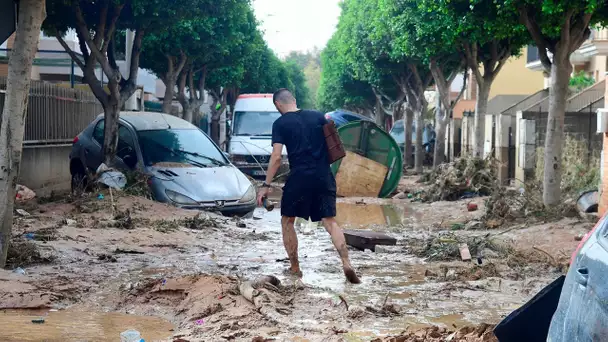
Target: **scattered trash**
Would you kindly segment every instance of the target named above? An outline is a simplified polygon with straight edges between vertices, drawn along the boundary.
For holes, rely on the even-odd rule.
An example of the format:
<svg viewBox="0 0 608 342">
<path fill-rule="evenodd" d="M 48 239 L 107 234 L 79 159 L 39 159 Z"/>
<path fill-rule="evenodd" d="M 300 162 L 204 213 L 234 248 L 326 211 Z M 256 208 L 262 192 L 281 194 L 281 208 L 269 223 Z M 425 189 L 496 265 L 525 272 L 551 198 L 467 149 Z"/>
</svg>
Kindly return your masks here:
<svg viewBox="0 0 608 342">
<path fill-rule="evenodd" d="M 37 324 L 41 324 L 45 323 L 45 319 L 43 318 L 39 318 L 35 319 L 32 319 L 32 323 Z"/>
<path fill-rule="evenodd" d="M 247 227 L 246 223 L 245 223 L 241 221 L 237 221 L 236 226 L 239 228 L 245 228 Z"/>
<path fill-rule="evenodd" d="M 467 205 L 467 209 L 470 213 L 471 212 L 478 210 L 478 205 L 474 203 L 468 203 Z"/>
<path fill-rule="evenodd" d="M 118 248 L 114 251 L 114 254 L 145 254 L 145 253 L 141 251 L 131 250 L 126 250 Z"/>
<path fill-rule="evenodd" d="M 582 238 L 583 240 L 585 234 L 579 234 L 575 236 L 574 239 L 576 241 L 582 241 Z"/>
<path fill-rule="evenodd" d="M 428 269 L 426 269 L 425 272 L 425 277 L 437 277 L 438 275 L 437 273 Z"/>
<path fill-rule="evenodd" d="M 105 198 L 103 194 L 99 193 L 101 194 L 98 194 L 97 199 L 99 200 L 103 200 Z"/>
<path fill-rule="evenodd" d="M 24 234 L 24 237 L 28 240 L 35 240 L 35 236 L 36 237 L 34 233 L 28 233 Z"/>
<path fill-rule="evenodd" d="M 377 245 L 375 248 L 375 252 L 377 253 L 392 254 L 401 253 L 405 253 L 406 251 L 405 247 L 403 246 L 399 246 L 381 245 Z"/>
<path fill-rule="evenodd" d="M 26 272 L 23 268 L 19 267 L 15 269 L 14 268 L 13 273 L 14 273 L 22 275 L 25 275 L 26 273 Z"/>
<path fill-rule="evenodd" d="M 200 319 L 196 321 L 196 324 L 199 325 L 203 325 L 205 323 L 204 320 L 205 319 Z"/>
<path fill-rule="evenodd" d="M 117 211 L 115 215 L 114 214 L 114 219 L 111 223 L 111 226 L 115 228 L 124 229 L 130 230 L 135 228 L 135 226 L 129 209 L 124 210 L 126 211 Z"/>
<path fill-rule="evenodd" d="M 410 198 L 408 197 L 412 194 L 407 194 L 407 196 L 404 192 L 400 192 L 398 193 L 391 198 L 394 199 L 401 199 Z"/>
<path fill-rule="evenodd" d="M 588 191 L 581 194 L 577 200 L 577 204 L 578 208 L 581 212 L 586 213 L 598 212 L 599 194 L 598 190 L 591 190 L 593 191 Z"/>
<path fill-rule="evenodd" d="M 22 217 L 27 217 L 31 216 L 28 212 L 22 209 L 17 209 L 15 210 L 18 215 Z"/>
<path fill-rule="evenodd" d="M 73 219 L 71 219 L 67 218 L 63 220 L 63 223 L 68 226 L 75 226 L 77 223 L 77 221 Z"/>
<path fill-rule="evenodd" d="M 16 199 L 18 202 L 22 202 L 31 200 L 35 198 L 36 197 L 36 193 L 30 189 L 22 185 L 18 184 L 16 187 Z"/>
<path fill-rule="evenodd" d="M 106 164 L 102 163 L 98 168 L 96 172 L 98 176 L 98 182 L 103 184 L 111 188 L 118 189 L 122 189 L 126 186 L 127 182 L 126 176 L 122 172 L 109 168 Z"/>
<path fill-rule="evenodd" d="M 471 259 L 471 254 L 470 252 L 467 244 L 461 244 L 459 248 L 460 250 L 461 260 L 464 261 L 470 261 Z"/>
<path fill-rule="evenodd" d="M 494 229 L 500 227 L 503 223 L 503 221 L 502 220 L 494 219 L 490 219 L 485 222 L 485 226 L 489 229 Z"/>
<path fill-rule="evenodd" d="M 464 227 L 465 230 L 471 230 L 480 229 L 483 227 L 483 223 L 481 221 L 475 220 L 471 220 L 473 221 L 469 221 Z"/>
<path fill-rule="evenodd" d="M 120 334 L 121 342 L 143 342 L 143 340 L 139 331 L 135 330 L 129 330 L 125 331 Z"/>
<path fill-rule="evenodd" d="M 111 255 L 106 254 L 102 254 L 98 256 L 98 260 L 102 261 L 113 262 L 111 263 L 116 263 L 117 261 L 116 257 L 115 257 Z"/>
<path fill-rule="evenodd" d="M 450 229 L 453 230 L 461 230 L 465 228 L 466 226 L 461 223 L 454 223 L 452 224 Z"/>
</svg>

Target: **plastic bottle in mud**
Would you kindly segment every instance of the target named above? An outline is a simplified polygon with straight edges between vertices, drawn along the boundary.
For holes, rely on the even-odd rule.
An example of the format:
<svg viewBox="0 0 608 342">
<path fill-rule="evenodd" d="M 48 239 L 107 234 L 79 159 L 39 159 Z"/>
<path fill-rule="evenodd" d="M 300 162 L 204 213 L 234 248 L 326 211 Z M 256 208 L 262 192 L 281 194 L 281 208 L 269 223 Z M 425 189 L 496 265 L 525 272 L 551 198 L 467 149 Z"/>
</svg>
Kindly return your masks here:
<svg viewBox="0 0 608 342">
<path fill-rule="evenodd" d="M 126 331 L 125 331 L 120 334 L 121 342 L 144 342 L 139 331 L 135 330 L 128 330 Z"/>
</svg>

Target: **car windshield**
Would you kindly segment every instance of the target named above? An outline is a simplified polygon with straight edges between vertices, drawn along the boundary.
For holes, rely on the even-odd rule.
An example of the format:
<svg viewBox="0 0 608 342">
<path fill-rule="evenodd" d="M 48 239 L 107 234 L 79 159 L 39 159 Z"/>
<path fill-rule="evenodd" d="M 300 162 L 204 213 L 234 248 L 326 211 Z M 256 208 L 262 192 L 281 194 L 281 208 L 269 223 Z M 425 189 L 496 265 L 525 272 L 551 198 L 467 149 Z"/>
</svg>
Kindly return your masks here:
<svg viewBox="0 0 608 342">
<path fill-rule="evenodd" d="M 138 131 L 139 141 L 145 165 L 150 166 L 160 163 L 172 163 L 189 164 L 201 167 L 205 167 L 215 165 L 224 165 L 226 160 L 222 153 L 205 134 L 197 129 L 168 129 L 164 130 L 160 130 Z"/>
<path fill-rule="evenodd" d="M 233 135 L 240 136 L 272 136 L 272 126 L 275 120 L 280 117 L 280 113 L 276 112 L 236 112 L 235 115 L 233 130 Z"/>
<path fill-rule="evenodd" d="M 398 120 L 393 126 L 389 134 L 395 139 L 398 144 L 405 144 L 405 134 L 404 123 L 402 120 Z M 423 133 L 423 143 L 428 142 L 427 134 L 429 134 L 426 127 Z M 412 124 L 412 143 L 414 143 L 416 135 L 415 130 L 415 126 L 416 125 Z"/>
</svg>

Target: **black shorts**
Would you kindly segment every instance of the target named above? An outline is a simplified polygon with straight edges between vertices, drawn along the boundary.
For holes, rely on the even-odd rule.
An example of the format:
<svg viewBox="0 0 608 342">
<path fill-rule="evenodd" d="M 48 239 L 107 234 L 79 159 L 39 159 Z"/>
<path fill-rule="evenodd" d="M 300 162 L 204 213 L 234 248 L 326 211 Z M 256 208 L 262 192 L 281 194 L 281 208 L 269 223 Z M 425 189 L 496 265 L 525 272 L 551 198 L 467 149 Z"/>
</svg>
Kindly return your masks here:
<svg viewBox="0 0 608 342">
<path fill-rule="evenodd" d="M 290 175 L 283 189 L 283 193 L 281 203 L 281 215 L 287 217 L 299 217 L 307 220 L 310 219 L 314 222 L 317 222 L 324 218 L 331 218 L 336 216 L 336 185 L 334 177 L 331 173 L 325 176 L 320 177 L 314 174 L 296 174 Z"/>
</svg>

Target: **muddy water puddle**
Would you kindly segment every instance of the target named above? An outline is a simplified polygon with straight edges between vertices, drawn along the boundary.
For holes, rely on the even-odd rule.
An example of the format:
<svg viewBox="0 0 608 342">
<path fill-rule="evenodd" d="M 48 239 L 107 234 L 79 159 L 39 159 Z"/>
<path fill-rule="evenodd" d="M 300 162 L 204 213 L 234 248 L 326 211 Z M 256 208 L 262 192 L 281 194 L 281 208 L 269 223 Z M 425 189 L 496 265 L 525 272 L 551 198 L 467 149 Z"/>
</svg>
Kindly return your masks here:
<svg viewBox="0 0 608 342">
<path fill-rule="evenodd" d="M 140 331 L 144 340 L 148 342 L 153 341 L 163 341 L 170 337 L 174 328 L 173 324 L 163 319 L 155 317 L 130 315 L 118 313 L 104 313 L 75 310 L 70 310 L 50 312 L 46 311 L 0 311 L 0 341 L 10 341 L 19 342 L 34 341 L 57 342 L 85 341 L 90 342 L 115 342 L 120 340 L 120 333 L 129 329 L 134 329 Z M 32 323 L 33 319 L 44 318 L 45 322 L 41 324 Z"/>
<path fill-rule="evenodd" d="M 405 224 L 414 222 L 420 217 L 420 213 L 407 206 L 399 206 L 388 204 L 343 203 L 339 202 L 336 209 L 337 213 L 336 220 L 341 227 L 345 229 L 385 230 L 389 228 L 396 228 L 401 227 Z M 310 229 L 320 227 L 320 223 L 308 222 L 299 218 L 295 224 L 299 226 L 304 226 Z"/>
<path fill-rule="evenodd" d="M 491 278 L 474 283 L 451 281 L 429 278 L 424 273 L 435 264 L 405 253 L 374 253 L 370 251 L 350 251 L 351 260 L 362 277 L 363 284 L 356 286 L 347 283 L 342 273 L 340 260 L 332 244 L 329 236 L 318 223 L 297 221 L 296 228 L 298 232 L 300 264 L 303 272 L 303 282 L 313 288 L 313 292 L 322 297 L 342 294 L 352 306 L 373 307 L 378 308 L 385 299 L 402 308 L 402 316 L 388 318 L 380 317 L 367 321 L 360 337 L 381 335 L 385 332 L 406 327 L 437 325 L 448 327 L 457 327 L 484 322 L 497 322 L 515 306 L 522 303 L 527 298 L 514 288 L 521 285 L 515 283 L 509 288 L 507 282 L 503 282 L 503 290 Z M 228 242 L 223 251 L 216 251 L 217 264 L 238 265 L 237 274 L 242 274 L 246 277 L 254 277 L 263 274 L 272 274 L 289 281 L 283 274 L 289 264 L 281 241 L 280 210 L 269 212 L 261 211 L 256 213 L 260 220 L 250 221 L 247 227 L 270 238 L 247 242 L 237 239 Z M 384 231 L 400 240 L 407 236 L 426 233 L 407 223 L 418 220 L 418 214 L 408 206 L 373 204 L 337 203 L 337 219 L 342 228 Z M 464 263 L 453 267 L 468 267 Z"/>
</svg>

